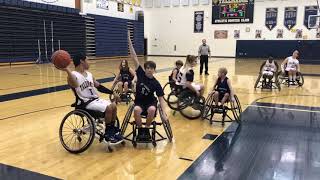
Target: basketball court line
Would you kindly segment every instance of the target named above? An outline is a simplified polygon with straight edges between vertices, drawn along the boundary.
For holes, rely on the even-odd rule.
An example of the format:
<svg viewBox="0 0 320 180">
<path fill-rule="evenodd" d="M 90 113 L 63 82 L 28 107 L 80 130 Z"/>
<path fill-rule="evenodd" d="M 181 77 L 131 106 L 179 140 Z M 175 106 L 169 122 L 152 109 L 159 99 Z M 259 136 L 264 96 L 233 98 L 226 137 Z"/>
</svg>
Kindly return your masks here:
<svg viewBox="0 0 320 180">
<path fill-rule="evenodd" d="M 285 110 L 292 111 L 307 112 L 309 112 L 320 113 L 320 110 L 311 110 L 295 109 L 289 108 L 273 107 L 266 106 L 254 105 L 247 105 L 245 106 L 254 107 L 264 108 L 273 109 Z"/>
</svg>

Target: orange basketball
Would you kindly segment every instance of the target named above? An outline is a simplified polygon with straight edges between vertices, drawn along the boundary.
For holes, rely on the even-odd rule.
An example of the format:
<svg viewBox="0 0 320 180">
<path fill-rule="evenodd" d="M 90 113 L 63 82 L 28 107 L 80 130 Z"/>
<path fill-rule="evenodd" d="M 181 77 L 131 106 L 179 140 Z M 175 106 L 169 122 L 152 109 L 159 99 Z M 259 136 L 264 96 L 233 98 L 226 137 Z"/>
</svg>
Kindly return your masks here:
<svg viewBox="0 0 320 180">
<path fill-rule="evenodd" d="M 51 59 L 53 64 L 58 68 L 66 68 L 71 62 L 71 58 L 70 54 L 66 51 L 62 50 L 57 50 L 59 51 L 55 51 L 52 55 Z"/>
</svg>

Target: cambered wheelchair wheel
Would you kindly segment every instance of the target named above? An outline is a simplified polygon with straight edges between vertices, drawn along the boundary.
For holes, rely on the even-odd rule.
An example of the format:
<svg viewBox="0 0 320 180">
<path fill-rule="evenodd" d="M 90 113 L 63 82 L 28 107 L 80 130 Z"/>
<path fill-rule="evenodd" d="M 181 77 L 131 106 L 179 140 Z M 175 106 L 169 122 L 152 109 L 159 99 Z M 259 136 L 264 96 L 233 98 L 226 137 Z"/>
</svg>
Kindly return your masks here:
<svg viewBox="0 0 320 180">
<path fill-rule="evenodd" d="M 131 104 L 130 107 L 129 107 L 127 112 L 124 118 L 123 122 L 121 126 L 121 135 L 124 135 L 125 132 L 129 123 L 130 123 L 130 119 L 132 115 L 134 108 L 134 104 Z"/>
<path fill-rule="evenodd" d="M 181 93 L 182 95 L 178 98 L 178 108 L 181 115 L 187 118 L 192 120 L 201 117 L 205 102 L 205 98 L 203 97 L 194 97 L 196 96 L 189 92 L 183 92 Z M 182 93 L 184 93 L 186 94 L 183 94 Z"/>
<path fill-rule="evenodd" d="M 255 83 L 254 88 L 255 89 L 256 89 L 261 79 L 262 75 L 260 72 L 259 75 Z"/>
<path fill-rule="evenodd" d="M 210 93 L 212 94 L 209 94 L 205 102 L 205 103 L 202 113 L 201 117 L 202 119 L 206 119 L 208 115 L 208 114 L 211 110 L 211 109 L 214 104 L 214 98 L 213 94 L 215 93 Z"/>
<path fill-rule="evenodd" d="M 164 116 L 165 111 L 164 113 L 162 109 L 159 105 L 159 112 L 162 123 L 163 126 L 166 134 L 169 141 L 170 142 L 172 142 L 173 135 L 171 127 L 169 120 L 166 120 L 163 118 Z"/>
<path fill-rule="evenodd" d="M 70 112 L 69 112 L 63 119 L 60 125 L 59 131 L 59 135 L 60 141 L 64 148 L 71 153 L 72 153 L 76 154 L 81 153 L 88 149 L 94 140 L 95 134 L 95 126 L 93 118 L 86 112 L 81 110 L 75 110 Z"/>
<path fill-rule="evenodd" d="M 287 80 L 287 76 L 286 78 L 283 73 L 280 71 L 279 71 L 276 76 L 278 80 L 278 83 L 281 84 L 286 84 Z"/>
<path fill-rule="evenodd" d="M 167 103 L 170 108 L 171 109 L 177 111 L 179 110 L 178 105 L 178 99 L 179 97 L 178 92 L 174 91 L 173 91 L 168 95 L 167 102 Z"/>
<path fill-rule="evenodd" d="M 165 95 L 164 94 L 164 99 L 168 104 L 168 99 L 170 92 L 171 94 L 172 89 L 170 85 L 170 82 L 167 82 L 163 87 L 163 91 Z"/>
<path fill-rule="evenodd" d="M 237 96 L 235 95 L 234 94 L 235 101 L 231 102 L 230 101 L 231 107 L 231 109 L 233 114 L 236 121 L 237 122 L 240 124 L 241 122 L 241 116 L 242 110 L 240 102 Z"/>
<path fill-rule="evenodd" d="M 304 82 L 304 78 L 301 72 L 297 72 L 298 77 L 297 75 L 297 81 L 299 86 L 303 86 Z"/>
</svg>

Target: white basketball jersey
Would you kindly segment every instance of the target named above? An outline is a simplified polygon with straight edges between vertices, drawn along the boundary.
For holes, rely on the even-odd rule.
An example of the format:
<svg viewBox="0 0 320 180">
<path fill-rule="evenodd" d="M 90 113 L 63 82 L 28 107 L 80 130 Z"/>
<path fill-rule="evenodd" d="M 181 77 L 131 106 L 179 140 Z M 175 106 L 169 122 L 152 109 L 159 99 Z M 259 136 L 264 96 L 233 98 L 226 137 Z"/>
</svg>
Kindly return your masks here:
<svg viewBox="0 0 320 180">
<path fill-rule="evenodd" d="M 299 63 L 300 62 L 296 59 L 294 59 L 291 55 L 289 58 L 288 56 L 287 67 L 292 68 L 296 68 Z"/>
<path fill-rule="evenodd" d="M 77 84 L 78 82 L 79 87 L 75 88 L 76 92 L 76 93 L 79 97 L 80 98 L 85 102 L 86 102 L 91 99 L 94 99 L 99 97 L 97 91 L 94 86 L 94 84 L 93 77 L 91 73 L 86 71 L 86 77 L 80 73 L 76 71 L 72 71 L 72 74 L 76 76 Z"/>
<path fill-rule="evenodd" d="M 272 63 L 269 63 L 269 60 L 267 60 L 265 65 L 264 66 L 264 70 L 267 71 L 275 71 L 276 70 L 276 66 L 273 60 Z"/>
<path fill-rule="evenodd" d="M 185 86 L 185 85 L 187 81 L 186 75 L 188 71 L 189 73 L 189 71 L 193 69 L 191 67 L 187 68 L 181 67 L 179 71 L 179 74 L 177 76 L 177 80 L 176 84 L 181 86 Z"/>
</svg>

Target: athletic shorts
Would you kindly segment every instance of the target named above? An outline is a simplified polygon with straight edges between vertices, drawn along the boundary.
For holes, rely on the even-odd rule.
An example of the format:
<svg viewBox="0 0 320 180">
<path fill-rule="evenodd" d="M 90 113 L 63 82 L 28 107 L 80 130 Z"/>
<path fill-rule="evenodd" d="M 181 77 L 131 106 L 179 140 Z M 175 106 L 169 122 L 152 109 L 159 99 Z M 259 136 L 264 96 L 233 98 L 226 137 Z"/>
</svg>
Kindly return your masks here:
<svg viewBox="0 0 320 180">
<path fill-rule="evenodd" d="M 136 103 L 135 106 L 139 106 L 142 110 L 141 116 L 142 115 L 147 115 L 147 111 L 149 107 L 154 106 L 157 110 L 157 105 L 158 101 L 156 101 L 150 104 Z"/>
<path fill-rule="evenodd" d="M 191 85 L 196 91 L 200 92 L 201 88 L 202 87 L 198 84 L 192 82 Z"/>
<path fill-rule="evenodd" d="M 298 70 L 294 67 L 286 67 L 286 69 L 284 70 L 289 71 L 294 71 Z"/>
<path fill-rule="evenodd" d="M 107 107 L 110 105 L 111 105 L 111 101 L 109 100 L 101 99 L 97 99 L 89 103 L 86 107 L 86 109 L 95 111 L 104 112 L 105 112 Z"/>
<path fill-rule="evenodd" d="M 219 92 L 219 102 L 221 102 L 221 101 L 227 92 Z M 230 96 L 230 93 L 229 94 Z"/>
</svg>

